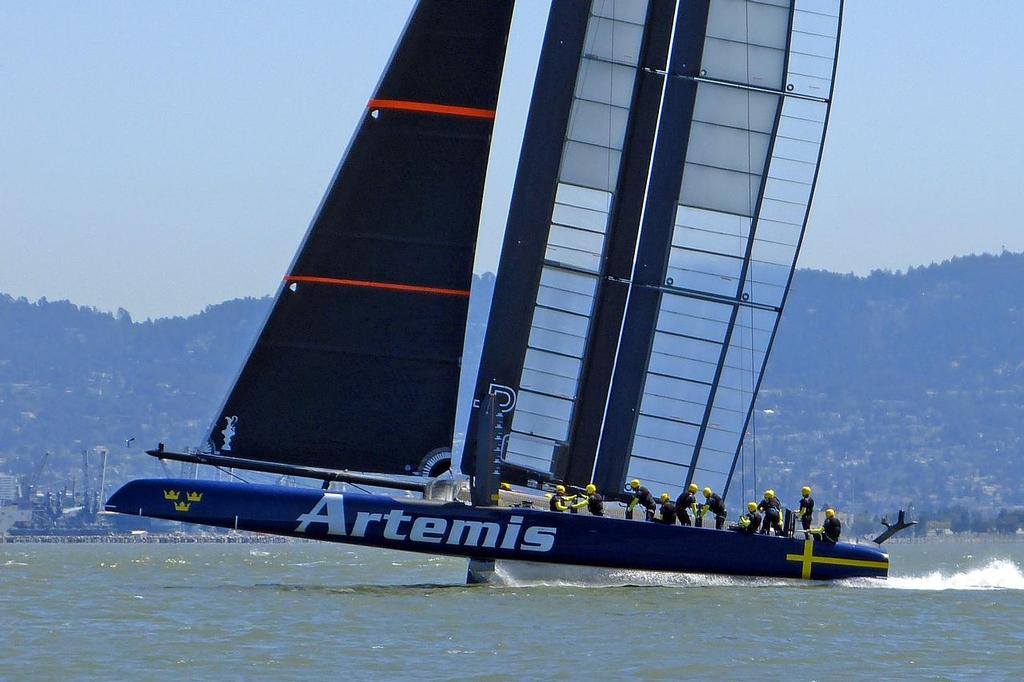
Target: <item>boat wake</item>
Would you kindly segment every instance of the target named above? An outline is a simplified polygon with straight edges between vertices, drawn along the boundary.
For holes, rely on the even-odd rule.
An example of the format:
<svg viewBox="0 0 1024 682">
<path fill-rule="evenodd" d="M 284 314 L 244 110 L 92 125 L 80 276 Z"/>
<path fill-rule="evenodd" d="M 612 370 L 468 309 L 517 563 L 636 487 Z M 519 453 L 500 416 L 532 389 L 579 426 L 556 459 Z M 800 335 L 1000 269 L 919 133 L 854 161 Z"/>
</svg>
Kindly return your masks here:
<svg viewBox="0 0 1024 682">
<path fill-rule="evenodd" d="M 614 587 L 737 587 L 820 586 L 837 585 L 845 587 L 929 591 L 960 590 L 1024 590 L 1024 570 L 1011 559 L 995 559 L 980 567 L 954 572 L 934 571 L 926 574 L 913 576 L 892 576 L 887 579 L 857 578 L 830 583 L 806 582 L 785 579 L 757 578 L 699 574 L 672 573 L 559 566 L 521 562 L 497 562 L 491 585 L 498 587 L 576 587 L 591 588 Z"/>
<path fill-rule="evenodd" d="M 995 559 L 980 567 L 951 573 L 940 571 L 934 571 L 920 576 L 892 576 L 886 580 L 869 578 L 853 579 L 841 582 L 847 586 L 905 590 L 932 591 L 959 590 L 1024 590 L 1024 573 L 1014 561 L 1007 559 Z"/>
<path fill-rule="evenodd" d="M 792 584 L 791 579 L 757 578 L 699 574 L 655 572 L 651 571 L 607 569 L 578 566 L 552 565 L 538 563 L 498 561 L 490 585 L 496 587 L 564 587 L 587 588 L 630 587 L 715 587 L 730 586 L 753 587 L 769 587 Z"/>
</svg>

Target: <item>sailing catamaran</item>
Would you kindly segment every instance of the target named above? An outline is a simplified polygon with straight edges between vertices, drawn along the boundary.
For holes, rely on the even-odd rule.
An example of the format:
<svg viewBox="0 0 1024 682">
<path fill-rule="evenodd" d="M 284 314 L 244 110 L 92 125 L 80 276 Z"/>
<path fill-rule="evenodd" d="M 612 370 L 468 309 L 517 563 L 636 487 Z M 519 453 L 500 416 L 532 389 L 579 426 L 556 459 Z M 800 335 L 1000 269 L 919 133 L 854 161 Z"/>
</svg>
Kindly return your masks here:
<svg viewBox="0 0 1024 682">
<path fill-rule="evenodd" d="M 728 494 L 796 263 L 819 164 L 832 94 L 842 10 L 840 0 L 552 0 L 507 224 L 459 479 L 450 472 L 460 364 L 486 165 L 512 10 L 512 0 L 419 0 L 289 272 L 270 314 L 200 453 L 149 452 L 161 458 L 319 479 L 322 489 L 183 479 L 137 480 L 124 485 L 106 504 L 110 511 L 321 540 L 470 557 L 472 578 L 484 578 L 496 559 L 619 568 L 822 579 L 887 575 L 888 556 L 874 547 L 548 512 L 540 495 L 560 484 L 581 490 L 592 481 L 611 500 L 627 498 L 625 482 L 635 477 L 674 496 L 693 481 Z M 423 498 L 330 491 L 335 480 L 419 492 Z"/>
</svg>

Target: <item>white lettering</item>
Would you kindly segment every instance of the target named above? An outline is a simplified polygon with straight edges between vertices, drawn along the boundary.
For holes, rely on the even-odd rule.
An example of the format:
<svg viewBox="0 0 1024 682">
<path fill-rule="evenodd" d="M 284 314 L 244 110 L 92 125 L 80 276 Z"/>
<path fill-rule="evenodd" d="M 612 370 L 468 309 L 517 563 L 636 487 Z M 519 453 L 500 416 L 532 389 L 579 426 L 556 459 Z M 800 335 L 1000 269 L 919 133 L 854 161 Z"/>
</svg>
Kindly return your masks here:
<svg viewBox="0 0 1024 682">
<path fill-rule="evenodd" d="M 392 510 L 383 516 L 387 517 L 387 521 L 383 534 L 386 539 L 397 540 L 404 540 L 407 536 L 399 532 L 401 523 L 407 521 L 411 521 L 412 517 L 399 510 Z"/>
<path fill-rule="evenodd" d="M 368 532 L 388 540 L 476 547 L 495 548 L 513 551 L 517 549 L 534 552 L 549 552 L 554 546 L 557 529 L 552 527 L 528 527 L 523 531 L 524 516 L 512 515 L 506 523 L 441 518 L 426 516 L 415 517 L 396 508 L 382 513 L 360 511 L 356 513 L 350 537 L 364 538 Z M 346 529 L 343 494 L 325 493 L 309 512 L 298 516 L 296 532 L 307 533 L 311 524 L 326 524 L 328 535 L 346 536 Z M 406 529 L 404 533 L 402 523 L 412 523 Z M 383 524 L 376 529 L 371 528 L 372 524 Z"/>
<path fill-rule="evenodd" d="M 500 546 L 501 549 L 507 549 L 514 550 L 521 530 L 521 524 L 524 517 L 516 516 L 512 516 L 506 530 Z"/>
<path fill-rule="evenodd" d="M 553 548 L 555 536 L 557 529 L 550 527 L 531 527 L 526 530 L 521 549 L 530 551 L 543 552 L 549 551 Z"/>
<path fill-rule="evenodd" d="M 381 522 L 383 515 L 380 513 L 358 512 L 354 524 L 352 532 L 352 537 L 364 537 L 369 524 L 373 522 Z"/>
<path fill-rule="evenodd" d="M 453 521 L 451 531 L 447 540 L 447 544 L 454 545 L 481 546 L 480 541 L 481 532 L 487 531 L 482 547 L 495 548 L 500 531 L 499 524 L 490 522 L 468 521 L 457 519 Z M 465 541 L 460 540 L 465 530 Z"/>
<path fill-rule="evenodd" d="M 310 523 L 327 524 L 327 535 L 346 535 L 343 496 L 335 493 L 325 493 L 308 514 L 301 514 L 298 518 L 299 524 L 295 531 L 306 533 Z"/>
<path fill-rule="evenodd" d="M 409 534 L 409 539 L 418 542 L 441 543 L 445 532 L 448 526 L 448 522 L 443 519 L 428 517 L 420 517 L 415 520 Z"/>
</svg>

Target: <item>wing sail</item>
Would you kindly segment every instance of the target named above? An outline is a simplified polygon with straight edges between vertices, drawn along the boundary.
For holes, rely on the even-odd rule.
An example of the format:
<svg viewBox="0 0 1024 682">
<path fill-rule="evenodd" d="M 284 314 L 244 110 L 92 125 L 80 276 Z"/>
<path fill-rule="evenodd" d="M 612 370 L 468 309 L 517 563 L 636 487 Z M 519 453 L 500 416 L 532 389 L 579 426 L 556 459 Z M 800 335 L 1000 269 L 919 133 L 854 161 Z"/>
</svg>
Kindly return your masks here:
<svg viewBox="0 0 1024 682">
<path fill-rule="evenodd" d="M 648 3 L 637 0 L 592 0 L 586 16 L 573 15 L 577 43 L 567 40 L 544 49 L 510 215 L 476 396 L 500 393 L 511 425 L 505 458 L 508 470 L 581 485 L 592 480 L 613 495 L 632 476 L 673 493 L 695 478 L 721 491 L 728 488 L 795 267 L 817 171 L 831 97 L 841 11 L 840 0 L 686 0 Z M 540 153 L 546 154 L 546 165 L 524 165 Z"/>
<path fill-rule="evenodd" d="M 677 182 L 674 204 L 659 208 L 657 196 L 650 197 L 649 215 L 656 219 L 642 236 L 617 370 L 610 395 L 606 423 L 618 425 L 601 444 L 597 479 L 611 489 L 636 476 L 674 494 L 692 480 L 722 492 L 728 489 L 788 290 L 804 231 L 826 128 L 838 42 L 841 5 L 828 0 L 799 0 L 795 3 L 711 0 L 699 68 L 695 74 L 674 67 L 655 153 L 655 172 Z"/>
<path fill-rule="evenodd" d="M 495 391 L 507 397 L 504 404 L 512 417 L 505 458 L 507 467 L 533 474 L 540 478 L 564 478 L 571 465 L 570 433 L 598 305 L 599 289 L 614 228 L 620 177 L 635 165 L 631 147 L 653 137 L 654 117 L 649 117 L 646 128 L 636 120 L 636 104 L 647 74 L 664 67 L 669 34 L 664 21 L 650 21 L 657 13 L 646 0 L 593 0 L 587 3 L 556 0 L 552 3 L 511 206 L 476 393 L 477 401 Z M 469 440 L 462 461 L 463 471 L 473 474 L 476 442 Z M 473 410 L 468 434 L 473 434 L 478 412 Z M 652 3 L 668 10 L 670 24 L 672 3 Z"/>
</svg>

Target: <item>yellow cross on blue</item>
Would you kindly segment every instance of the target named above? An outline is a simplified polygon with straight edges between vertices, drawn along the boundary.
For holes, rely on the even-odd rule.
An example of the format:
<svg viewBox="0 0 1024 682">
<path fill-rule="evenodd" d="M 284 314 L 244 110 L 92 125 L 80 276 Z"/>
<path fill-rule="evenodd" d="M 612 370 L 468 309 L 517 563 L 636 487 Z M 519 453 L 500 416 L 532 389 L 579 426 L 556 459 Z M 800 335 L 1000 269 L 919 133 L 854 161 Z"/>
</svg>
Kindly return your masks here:
<svg viewBox="0 0 1024 682">
<path fill-rule="evenodd" d="M 877 561 L 817 556 L 813 553 L 814 541 L 811 537 L 804 542 L 804 549 L 802 554 L 786 554 L 787 561 L 802 562 L 801 579 L 810 579 L 812 566 L 816 564 L 824 564 L 872 568 L 887 570 L 889 565 L 887 561 Z"/>
</svg>

